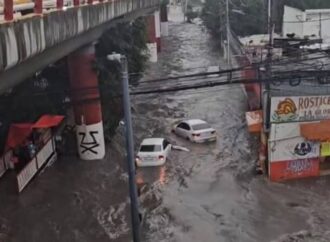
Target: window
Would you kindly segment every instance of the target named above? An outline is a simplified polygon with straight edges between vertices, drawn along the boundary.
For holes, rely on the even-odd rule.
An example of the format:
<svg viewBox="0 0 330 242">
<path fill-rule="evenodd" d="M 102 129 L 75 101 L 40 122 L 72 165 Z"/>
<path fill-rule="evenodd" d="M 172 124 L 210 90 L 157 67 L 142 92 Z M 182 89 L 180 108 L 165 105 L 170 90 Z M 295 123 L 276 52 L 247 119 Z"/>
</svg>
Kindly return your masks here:
<svg viewBox="0 0 330 242">
<path fill-rule="evenodd" d="M 211 127 L 209 124 L 205 123 L 200 123 L 202 124 L 197 124 L 192 126 L 193 130 L 200 130 L 212 128 Z"/>
<path fill-rule="evenodd" d="M 184 123 L 180 123 L 178 126 L 178 128 L 185 129 L 186 130 L 190 130 L 190 126 L 187 124 L 183 122 Z"/>
<path fill-rule="evenodd" d="M 161 145 L 142 145 L 140 149 L 140 152 L 157 152 L 162 150 L 162 149 Z"/>
<path fill-rule="evenodd" d="M 166 149 L 167 147 L 170 143 L 166 140 L 164 140 L 163 143 L 163 149 Z"/>
</svg>

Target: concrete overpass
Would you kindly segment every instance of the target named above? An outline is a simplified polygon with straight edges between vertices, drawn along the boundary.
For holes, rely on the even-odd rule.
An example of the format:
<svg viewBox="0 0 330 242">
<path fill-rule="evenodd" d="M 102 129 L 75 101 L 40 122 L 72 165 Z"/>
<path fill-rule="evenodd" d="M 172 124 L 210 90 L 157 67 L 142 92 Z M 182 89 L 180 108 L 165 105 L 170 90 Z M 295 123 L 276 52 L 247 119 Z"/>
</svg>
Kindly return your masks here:
<svg viewBox="0 0 330 242">
<path fill-rule="evenodd" d="M 13 87 L 35 73 L 35 72 L 44 68 L 48 65 L 68 55 L 79 48 L 98 39 L 103 33 L 107 29 L 122 21 L 129 21 L 141 16 L 150 14 L 159 8 L 160 0 L 111 0 L 103 2 L 96 2 L 89 1 L 88 4 L 75 6 L 67 9 L 62 7 L 58 9 L 44 13 L 27 15 L 15 20 L 0 22 L 0 94 Z M 38 7 L 38 2 L 35 2 L 36 8 Z M 41 2 L 42 7 L 42 0 L 36 0 Z"/>
</svg>

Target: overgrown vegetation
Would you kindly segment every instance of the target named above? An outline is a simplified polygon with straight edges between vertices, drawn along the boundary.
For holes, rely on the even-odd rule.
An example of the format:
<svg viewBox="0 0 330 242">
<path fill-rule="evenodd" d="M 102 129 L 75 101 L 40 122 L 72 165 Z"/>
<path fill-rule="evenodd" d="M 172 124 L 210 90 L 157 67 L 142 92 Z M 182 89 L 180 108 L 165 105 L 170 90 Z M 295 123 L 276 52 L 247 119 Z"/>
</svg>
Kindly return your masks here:
<svg viewBox="0 0 330 242">
<path fill-rule="evenodd" d="M 110 30 L 101 38 L 97 47 L 97 54 L 98 60 L 97 65 L 99 72 L 99 77 L 100 85 L 105 86 L 101 89 L 102 103 L 102 107 L 105 133 L 107 138 L 111 137 L 122 116 L 122 112 L 121 97 L 118 97 L 118 93 L 121 93 L 121 78 L 118 63 L 110 63 L 105 57 L 113 52 L 120 53 L 126 55 L 128 62 L 128 68 L 130 73 L 130 82 L 134 84 L 141 76 L 146 67 L 147 58 L 148 60 L 146 41 L 147 41 L 146 28 L 146 24 L 143 18 L 140 18 L 129 24 L 119 24 L 117 27 Z"/>
<path fill-rule="evenodd" d="M 205 0 L 201 14 L 201 19 L 203 20 L 204 24 L 210 31 L 212 35 L 213 36 L 221 41 L 222 33 L 222 28 L 224 25 L 222 20 L 223 14 L 220 10 L 220 2 L 217 0 Z"/>
</svg>

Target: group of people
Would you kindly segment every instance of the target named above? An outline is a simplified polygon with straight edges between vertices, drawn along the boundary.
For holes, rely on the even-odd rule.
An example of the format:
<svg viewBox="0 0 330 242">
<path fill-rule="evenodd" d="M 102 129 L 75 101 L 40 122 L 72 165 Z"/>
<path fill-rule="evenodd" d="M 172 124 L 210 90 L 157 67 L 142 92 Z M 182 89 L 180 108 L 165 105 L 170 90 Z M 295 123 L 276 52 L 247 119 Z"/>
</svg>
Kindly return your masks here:
<svg viewBox="0 0 330 242">
<path fill-rule="evenodd" d="M 36 155 L 37 153 L 41 148 L 43 146 L 41 138 L 41 134 L 38 132 L 34 132 L 36 133 L 31 134 L 23 143 L 13 149 L 12 163 L 13 167 L 12 168 L 16 170 L 18 172 L 24 168 Z"/>
</svg>

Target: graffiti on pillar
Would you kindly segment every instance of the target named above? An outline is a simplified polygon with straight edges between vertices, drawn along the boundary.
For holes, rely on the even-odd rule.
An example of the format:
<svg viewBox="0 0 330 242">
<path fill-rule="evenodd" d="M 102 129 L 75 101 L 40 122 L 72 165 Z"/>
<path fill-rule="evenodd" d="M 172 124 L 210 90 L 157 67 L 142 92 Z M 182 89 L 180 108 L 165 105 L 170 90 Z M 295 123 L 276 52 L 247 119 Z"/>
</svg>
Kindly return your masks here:
<svg viewBox="0 0 330 242">
<path fill-rule="evenodd" d="M 96 148 L 100 146 L 101 145 L 97 142 L 96 135 L 100 132 L 96 131 L 90 131 L 88 132 L 79 132 L 80 137 L 81 135 L 80 147 L 82 148 L 81 153 L 83 154 L 88 151 L 94 154 L 98 154 L 98 152 Z"/>
</svg>

